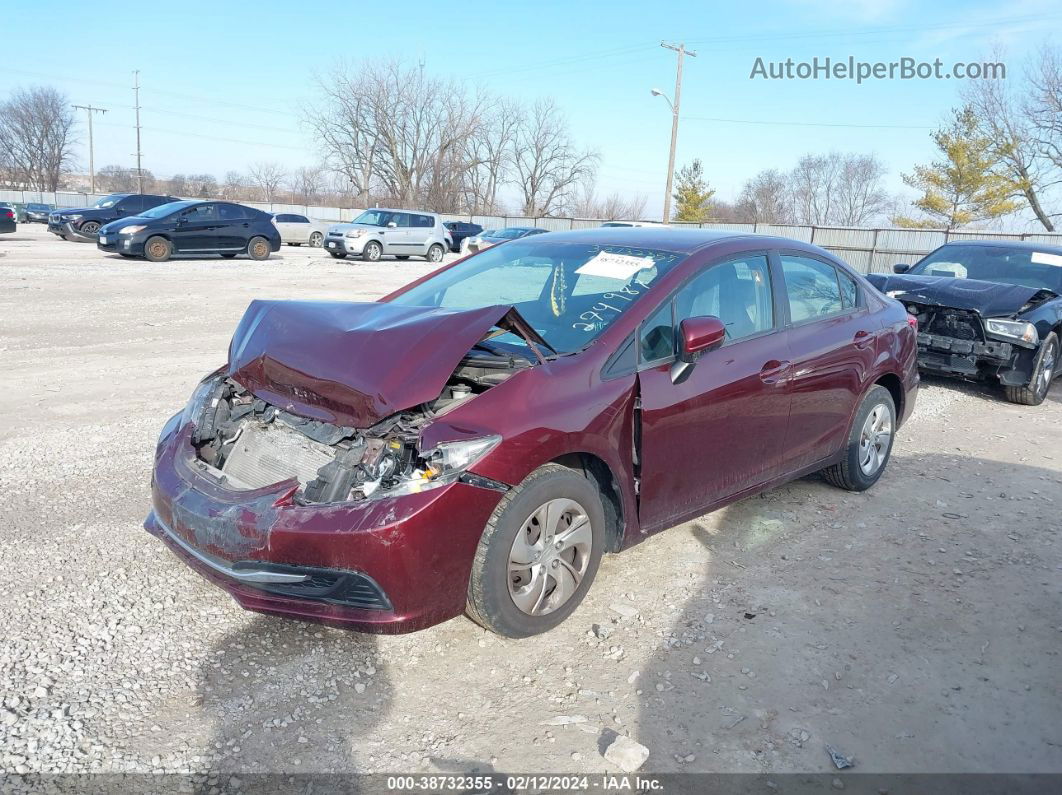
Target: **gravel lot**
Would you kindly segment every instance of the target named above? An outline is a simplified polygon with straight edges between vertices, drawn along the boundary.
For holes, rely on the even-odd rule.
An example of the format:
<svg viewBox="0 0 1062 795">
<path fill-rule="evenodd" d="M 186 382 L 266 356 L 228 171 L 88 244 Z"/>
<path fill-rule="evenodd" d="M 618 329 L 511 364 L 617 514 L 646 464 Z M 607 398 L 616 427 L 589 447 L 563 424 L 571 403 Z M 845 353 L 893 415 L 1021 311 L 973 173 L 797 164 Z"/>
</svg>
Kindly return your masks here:
<svg viewBox="0 0 1062 795">
<path fill-rule="evenodd" d="M 257 297 L 372 299 L 429 270 L 424 262 L 345 263 L 311 249 L 286 247 L 269 261 L 182 260 L 163 265 L 118 259 L 22 225 L 17 234 L 0 236 L 0 366 L 6 386 L 0 428 L 0 600 L 5 622 L 0 647 L 0 771 L 218 771 L 225 777 L 253 771 L 602 771 L 613 768 L 600 751 L 617 732 L 650 748 L 644 771 L 830 772 L 825 742 L 850 755 L 861 772 L 1062 772 L 1062 518 L 1062 384 L 1038 409 L 1009 405 L 995 391 L 931 380 L 921 392 L 916 417 L 900 432 L 889 471 L 873 491 L 854 496 L 808 478 L 686 524 L 605 561 L 586 602 L 567 623 L 543 637 L 517 642 L 495 638 L 463 618 L 405 637 L 372 637 L 246 613 L 194 574 L 142 530 L 155 435 L 166 417 L 184 403 L 197 379 L 223 361 L 230 334 L 249 300 Z"/>
</svg>

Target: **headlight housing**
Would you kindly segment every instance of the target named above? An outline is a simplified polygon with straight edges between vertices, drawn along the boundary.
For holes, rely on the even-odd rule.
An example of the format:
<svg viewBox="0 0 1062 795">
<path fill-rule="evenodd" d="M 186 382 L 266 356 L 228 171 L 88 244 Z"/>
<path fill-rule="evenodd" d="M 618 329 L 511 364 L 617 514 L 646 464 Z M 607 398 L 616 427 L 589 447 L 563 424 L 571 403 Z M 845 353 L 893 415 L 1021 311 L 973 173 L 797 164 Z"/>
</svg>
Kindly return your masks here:
<svg viewBox="0 0 1062 795">
<path fill-rule="evenodd" d="M 148 227 L 145 225 L 134 225 L 130 226 L 124 227 L 117 231 L 119 235 L 124 234 L 129 235 L 134 234 L 143 230 Z"/>
<path fill-rule="evenodd" d="M 409 477 L 391 488 L 378 490 L 365 495 L 368 498 L 384 498 L 417 493 L 453 483 L 470 467 L 483 458 L 501 442 L 502 438 L 499 434 L 464 440 L 440 443 L 433 448 L 420 454 L 421 465 L 412 472 Z"/>
<path fill-rule="evenodd" d="M 214 394 L 219 380 L 222 376 L 221 369 L 209 375 L 199 383 L 193 392 L 181 415 L 181 427 L 190 423 L 194 426 L 198 421 L 203 411 L 212 400 L 217 400 Z"/>
<path fill-rule="evenodd" d="M 73 214 L 69 215 L 64 215 L 60 218 L 65 221 L 74 221 L 82 219 L 82 215 L 78 214 Z"/>
<path fill-rule="evenodd" d="M 354 229 L 356 230 L 351 230 L 346 233 L 345 237 L 350 238 L 359 238 L 363 236 L 367 233 L 365 229 Z"/>
<path fill-rule="evenodd" d="M 986 324 L 986 329 L 988 333 L 1007 338 L 1034 347 L 1039 341 L 1038 332 L 1033 324 L 1022 321 L 987 319 Z"/>
</svg>

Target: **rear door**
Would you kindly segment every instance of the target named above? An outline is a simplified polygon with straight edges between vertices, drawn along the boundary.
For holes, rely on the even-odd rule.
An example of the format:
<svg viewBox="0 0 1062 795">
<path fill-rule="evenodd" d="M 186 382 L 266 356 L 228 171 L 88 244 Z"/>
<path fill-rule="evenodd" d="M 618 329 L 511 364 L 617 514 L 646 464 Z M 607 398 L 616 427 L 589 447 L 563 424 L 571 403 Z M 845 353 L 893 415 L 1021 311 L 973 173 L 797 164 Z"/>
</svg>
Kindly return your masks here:
<svg viewBox="0 0 1062 795">
<path fill-rule="evenodd" d="M 791 417 L 785 445 L 792 459 L 791 470 L 801 469 L 827 458 L 839 450 L 847 435 L 849 421 L 873 368 L 876 346 L 882 330 L 869 311 L 854 279 L 832 263 L 803 253 L 782 251 L 778 256 L 785 310 L 787 315 L 792 366 L 790 389 L 792 400 Z"/>
<path fill-rule="evenodd" d="M 218 222 L 215 244 L 219 250 L 242 250 L 247 247 L 252 233 L 251 226 L 251 211 L 239 205 L 224 203 L 217 204 Z"/>
<path fill-rule="evenodd" d="M 784 468 L 784 440 L 789 417 L 790 396 L 786 387 L 789 356 L 766 251 L 732 256 L 705 268 L 643 322 L 638 336 L 641 413 L 640 516 L 646 530 L 657 531 L 724 499 L 777 476 Z M 675 372 L 677 328 L 683 318 L 709 315 L 719 316 L 728 330 L 725 345 L 704 355 L 683 380 L 676 383 Z"/>
<path fill-rule="evenodd" d="M 308 218 L 304 216 L 295 214 L 289 214 L 285 216 L 288 222 L 287 224 L 291 241 L 303 244 L 308 242 L 310 234 L 310 222 Z"/>
<path fill-rule="evenodd" d="M 424 255 L 435 234 L 435 220 L 432 216 L 421 214 L 411 214 L 411 230 L 409 238 L 411 254 Z"/>
</svg>

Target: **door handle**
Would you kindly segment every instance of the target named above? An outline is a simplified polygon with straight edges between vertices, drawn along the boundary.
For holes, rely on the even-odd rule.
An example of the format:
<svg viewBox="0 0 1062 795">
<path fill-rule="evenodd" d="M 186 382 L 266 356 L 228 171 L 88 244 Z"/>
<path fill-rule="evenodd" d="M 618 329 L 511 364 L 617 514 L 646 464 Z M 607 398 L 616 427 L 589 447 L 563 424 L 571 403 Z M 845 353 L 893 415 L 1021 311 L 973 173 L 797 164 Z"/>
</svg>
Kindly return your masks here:
<svg viewBox="0 0 1062 795">
<path fill-rule="evenodd" d="M 774 384 L 784 380 L 783 375 L 789 369 L 791 362 L 787 360 L 770 360 L 763 365 L 759 374 L 760 380 L 765 384 Z"/>
<path fill-rule="evenodd" d="M 856 348 L 862 349 L 867 347 L 873 342 L 874 338 L 872 334 L 864 330 L 859 330 L 854 334 L 853 343 Z"/>
</svg>

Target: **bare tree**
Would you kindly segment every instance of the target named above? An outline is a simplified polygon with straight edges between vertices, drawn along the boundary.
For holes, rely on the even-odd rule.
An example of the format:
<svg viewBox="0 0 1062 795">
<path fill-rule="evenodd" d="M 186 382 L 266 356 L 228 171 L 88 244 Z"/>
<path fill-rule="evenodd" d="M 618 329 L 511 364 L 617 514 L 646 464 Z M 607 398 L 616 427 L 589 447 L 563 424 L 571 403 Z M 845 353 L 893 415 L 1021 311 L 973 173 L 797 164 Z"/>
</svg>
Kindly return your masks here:
<svg viewBox="0 0 1062 795">
<path fill-rule="evenodd" d="M 277 162 L 257 162 L 249 168 L 249 175 L 251 180 L 261 191 L 266 202 L 272 202 L 286 175 L 284 169 Z"/>
<path fill-rule="evenodd" d="M 317 81 L 321 97 L 306 112 L 306 120 L 318 136 L 327 165 L 345 176 L 361 196 L 361 202 L 367 205 L 372 191 L 402 206 L 424 205 L 445 211 L 460 201 L 461 181 L 468 164 L 463 151 L 464 144 L 481 126 L 489 100 L 482 96 L 470 96 L 458 83 L 435 79 L 397 60 L 383 63 L 365 63 L 356 68 L 341 66 Z"/>
<path fill-rule="evenodd" d="M 18 182 L 33 190 L 53 191 L 57 189 L 62 173 L 72 166 L 75 118 L 70 102 L 65 95 L 51 87 L 36 87 L 15 91 L 8 100 L 0 105 L 0 151 L 14 182 Z"/>
<path fill-rule="evenodd" d="M 883 215 L 888 205 L 889 198 L 882 186 L 882 180 L 886 172 L 885 166 L 873 155 L 853 154 L 839 155 L 838 178 L 832 216 L 829 221 L 835 225 L 848 226 L 862 226 Z"/>
<path fill-rule="evenodd" d="M 999 167 L 1017 187 L 1016 197 L 1023 198 L 1034 215 L 1047 231 L 1055 231 L 1052 216 L 1044 207 L 1045 194 L 1062 179 L 1062 172 L 1051 161 L 1036 134 L 1035 115 L 1028 112 L 1030 104 L 1018 97 L 1006 81 L 985 79 L 965 82 L 961 95 L 964 103 L 974 110 L 979 133 L 992 140 L 997 149 Z M 1038 64 L 1039 75 L 1043 75 L 1045 67 L 1050 72 L 1051 52 L 1045 49 Z M 1030 83 L 1036 87 L 1037 75 L 1035 70 Z M 1002 52 L 995 54 L 997 60 L 1002 61 Z M 1042 96 L 1034 87 L 1034 97 Z"/>
<path fill-rule="evenodd" d="M 238 172 L 229 170 L 225 175 L 220 190 L 221 197 L 227 199 L 238 199 L 243 198 L 246 192 L 246 178 Z"/>
<path fill-rule="evenodd" d="M 627 196 L 614 192 L 603 198 L 597 195 L 595 182 L 592 178 L 583 181 L 573 192 L 573 196 L 566 209 L 574 216 L 580 218 L 608 220 L 640 220 L 644 219 L 647 200 L 644 195 Z"/>
<path fill-rule="evenodd" d="M 484 121 L 462 144 L 462 155 L 465 162 L 463 211 L 474 214 L 497 214 L 503 210 L 499 197 L 499 191 L 510 180 L 512 172 L 512 160 L 511 155 L 522 114 L 520 106 L 512 100 L 498 100 L 487 109 Z"/>
<path fill-rule="evenodd" d="M 734 215 L 744 222 L 754 222 L 772 224 L 789 223 L 792 219 L 792 210 L 788 187 L 788 180 L 784 174 L 775 169 L 769 169 L 760 172 L 745 183 L 733 211 Z"/>
<path fill-rule="evenodd" d="M 115 164 L 102 167 L 97 171 L 96 180 L 97 187 L 103 192 L 131 192 L 136 190 L 136 175 L 134 170 Z"/>
<path fill-rule="evenodd" d="M 211 174 L 202 173 L 204 174 L 194 174 L 187 177 L 187 195 L 198 198 L 208 199 L 218 197 L 219 189 L 217 179 Z"/>
<path fill-rule="evenodd" d="M 536 101 L 532 107 L 523 113 L 515 133 L 512 152 L 512 161 L 523 203 L 522 212 L 529 217 L 546 216 L 561 210 L 568 204 L 576 187 L 595 173 L 599 158 L 596 152 L 579 149 L 571 138 L 566 120 L 553 100 L 548 98 Z"/>
<path fill-rule="evenodd" d="M 1046 162 L 1049 176 L 1044 179 L 1044 187 L 1053 187 L 1059 183 L 1062 172 L 1062 52 L 1056 48 L 1044 47 L 1030 72 L 1030 95 L 1023 108 L 1035 151 Z M 1062 213 L 1049 214 L 1041 208 L 1041 212 L 1048 218 L 1047 222 L 1037 213 L 1038 217 L 1048 230 L 1054 230 L 1053 219 L 1059 217 Z"/>
<path fill-rule="evenodd" d="M 324 187 L 324 176 L 323 169 L 317 165 L 308 167 L 301 167 L 295 170 L 290 177 L 288 185 L 292 193 L 293 202 L 296 198 L 300 204 L 312 204 L 319 201 Z"/>
<path fill-rule="evenodd" d="M 802 157 L 790 175 L 790 194 L 792 198 L 795 218 L 799 223 L 814 225 L 827 225 L 832 222 L 833 202 L 836 195 L 836 187 L 839 176 L 839 164 L 836 158 L 826 155 L 807 154 Z"/>
</svg>

